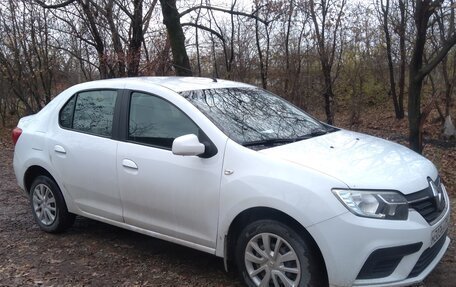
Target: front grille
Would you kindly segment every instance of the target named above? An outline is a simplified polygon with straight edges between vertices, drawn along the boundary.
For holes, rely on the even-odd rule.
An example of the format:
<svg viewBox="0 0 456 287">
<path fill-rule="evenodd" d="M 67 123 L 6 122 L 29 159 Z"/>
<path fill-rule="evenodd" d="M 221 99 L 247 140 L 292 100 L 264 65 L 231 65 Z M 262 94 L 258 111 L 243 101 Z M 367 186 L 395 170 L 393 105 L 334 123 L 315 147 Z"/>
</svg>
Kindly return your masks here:
<svg viewBox="0 0 456 287">
<path fill-rule="evenodd" d="M 439 207 L 430 185 L 426 188 L 420 191 L 405 196 L 409 203 L 409 207 L 415 210 L 422 215 L 425 220 L 429 223 L 434 221 L 442 214 L 442 210 L 441 206 L 445 206 L 445 197 L 441 188 L 440 182 L 440 178 L 435 179 L 435 184 L 439 190 L 442 194 L 442 202 Z"/>
<path fill-rule="evenodd" d="M 418 202 L 409 204 L 410 208 L 414 209 L 422 215 L 428 223 L 432 222 L 433 221 L 437 218 L 438 218 L 441 213 L 437 208 L 432 197 L 428 199 Z"/>
<path fill-rule="evenodd" d="M 418 276 L 434 259 L 440 251 L 443 246 L 446 239 L 446 234 L 444 234 L 433 246 L 425 250 L 420 257 L 408 277 L 408 278 L 412 278 Z"/>
</svg>

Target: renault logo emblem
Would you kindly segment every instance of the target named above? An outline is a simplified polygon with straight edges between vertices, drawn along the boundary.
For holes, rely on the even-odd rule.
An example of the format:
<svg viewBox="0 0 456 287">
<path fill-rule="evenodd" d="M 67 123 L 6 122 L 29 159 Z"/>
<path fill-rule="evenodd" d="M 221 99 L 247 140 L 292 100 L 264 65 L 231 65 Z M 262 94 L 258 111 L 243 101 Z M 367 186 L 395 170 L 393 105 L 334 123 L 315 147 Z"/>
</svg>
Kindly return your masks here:
<svg viewBox="0 0 456 287">
<path fill-rule="evenodd" d="M 442 190 L 441 188 L 436 186 L 435 182 L 434 182 L 431 180 L 429 180 L 430 189 L 431 189 L 433 197 L 434 197 L 435 203 L 438 210 L 441 211 L 444 209 L 444 199 L 443 195 Z"/>
</svg>

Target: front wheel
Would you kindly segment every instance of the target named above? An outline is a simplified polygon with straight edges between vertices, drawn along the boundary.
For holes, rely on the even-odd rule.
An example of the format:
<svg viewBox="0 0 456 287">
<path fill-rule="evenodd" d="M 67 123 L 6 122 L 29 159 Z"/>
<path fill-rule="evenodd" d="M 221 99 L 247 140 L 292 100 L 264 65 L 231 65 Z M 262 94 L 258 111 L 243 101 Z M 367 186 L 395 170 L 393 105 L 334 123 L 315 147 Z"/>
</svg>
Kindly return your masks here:
<svg viewBox="0 0 456 287">
<path fill-rule="evenodd" d="M 248 286 L 272 286 L 276 287 L 289 286 L 327 286 L 326 277 L 322 269 L 318 258 L 307 242 L 292 229 L 286 225 L 280 222 L 272 220 L 260 220 L 252 223 L 245 227 L 238 240 L 236 248 L 236 263 L 243 279 Z"/>
<path fill-rule="evenodd" d="M 30 201 L 34 218 L 40 228 L 44 231 L 52 233 L 57 233 L 63 231 L 72 225 L 75 219 L 75 215 L 68 212 L 64 199 L 58 186 L 53 180 L 46 176 L 38 176 L 32 184 L 30 191 Z"/>
</svg>

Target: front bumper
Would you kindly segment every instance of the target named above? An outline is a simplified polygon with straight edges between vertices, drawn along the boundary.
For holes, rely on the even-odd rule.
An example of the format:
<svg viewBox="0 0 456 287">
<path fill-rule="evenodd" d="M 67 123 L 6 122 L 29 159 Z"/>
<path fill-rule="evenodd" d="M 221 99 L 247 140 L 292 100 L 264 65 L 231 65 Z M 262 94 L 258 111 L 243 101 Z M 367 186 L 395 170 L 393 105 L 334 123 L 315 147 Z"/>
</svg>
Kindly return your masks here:
<svg viewBox="0 0 456 287">
<path fill-rule="evenodd" d="M 431 226 L 416 210 L 410 210 L 408 220 L 402 221 L 382 220 L 358 217 L 349 212 L 307 228 L 319 246 L 326 264 L 330 286 L 405 286 L 421 282 L 435 267 L 442 258 L 448 247 L 450 240 L 444 233 L 432 246 L 432 232 L 446 221 L 450 215 L 450 201 L 446 195 L 446 206 L 442 217 Z M 375 251 L 381 249 L 389 249 L 409 245 L 420 245 L 413 252 L 403 255 L 388 275 L 381 277 L 374 276 L 369 279 L 358 279 L 360 272 L 371 254 Z"/>
</svg>

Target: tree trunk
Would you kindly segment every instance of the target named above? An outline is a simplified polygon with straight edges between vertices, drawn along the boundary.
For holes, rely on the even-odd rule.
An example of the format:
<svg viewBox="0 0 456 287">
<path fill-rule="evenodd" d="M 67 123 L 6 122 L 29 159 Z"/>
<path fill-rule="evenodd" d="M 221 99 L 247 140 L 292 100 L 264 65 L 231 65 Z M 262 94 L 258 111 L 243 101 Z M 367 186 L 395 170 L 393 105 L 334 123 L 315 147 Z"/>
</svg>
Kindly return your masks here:
<svg viewBox="0 0 456 287">
<path fill-rule="evenodd" d="M 339 1 L 341 4 L 335 5 L 336 1 L 320 1 L 320 10 L 313 0 L 309 1 L 309 10 L 315 32 L 317 48 L 321 65 L 324 84 L 323 91 L 323 95 L 325 102 L 325 111 L 328 124 L 334 124 L 334 114 L 333 105 L 335 96 L 333 92 L 333 82 L 336 77 L 332 75 L 334 64 L 334 60 L 338 52 L 336 46 L 338 32 L 342 22 L 341 18 L 343 14 L 343 10 L 346 2 L 345 0 Z M 328 27 L 332 26 L 328 21 L 328 17 L 332 17 L 330 10 L 338 14 L 336 18 L 334 26 L 331 31 Z M 333 8 L 337 9 L 337 12 L 331 9 Z M 343 50 L 339 50 L 340 56 Z M 321 12 L 320 16 L 316 15 Z M 340 61 L 340 57 L 338 57 L 338 61 Z"/>
<path fill-rule="evenodd" d="M 267 72 L 265 68 L 264 62 L 263 55 L 260 43 L 259 28 L 259 22 L 257 18 L 255 21 L 255 28 L 256 46 L 257 46 L 260 69 L 260 74 L 261 78 L 262 86 L 263 89 L 267 89 Z"/>
<path fill-rule="evenodd" d="M 142 4 L 143 0 L 134 0 L 133 3 L 134 10 L 132 19 L 131 20 L 131 26 L 132 34 L 128 52 L 128 62 L 127 75 L 130 77 L 139 75 L 139 66 L 141 55 L 141 45 L 143 41 L 143 13 L 142 15 L 143 8 Z"/>
<path fill-rule="evenodd" d="M 233 79 L 232 70 L 234 59 L 234 31 L 235 27 L 234 22 L 234 13 L 231 13 L 230 15 L 231 27 L 230 46 L 230 57 L 228 63 L 227 71 L 229 71 L 228 75 L 228 79 Z M 231 9 L 233 12 L 236 4 L 236 0 L 232 3 Z"/>
<path fill-rule="evenodd" d="M 332 87 L 331 68 L 329 67 L 324 66 L 323 69 L 324 78 L 325 86 L 323 94 L 325 102 L 325 112 L 327 120 L 327 123 L 331 125 L 334 123 L 334 111 L 333 107 L 334 99 L 334 95 Z"/>
<path fill-rule="evenodd" d="M 199 42 L 199 28 L 197 27 L 195 27 L 195 44 L 196 50 L 197 66 L 198 76 L 201 77 L 201 71 L 202 73 L 201 64 L 201 60 Z M 198 10 L 197 16 L 195 22 L 197 25 L 198 23 L 200 18 L 201 10 Z M 199 4 L 202 5 L 202 2 Z"/>
<path fill-rule="evenodd" d="M 389 73 L 390 93 L 392 97 L 393 104 L 396 118 L 400 120 L 400 112 L 395 80 L 394 65 L 392 56 L 392 52 L 391 35 L 389 29 L 389 20 L 388 20 L 390 4 L 389 5 L 389 0 L 387 0 L 385 5 L 381 1 L 382 19 L 382 25 L 383 31 L 385 35 L 385 39 L 387 58 Z"/>
<path fill-rule="evenodd" d="M 173 65 L 175 69 L 178 76 L 192 76 L 192 72 L 189 59 L 187 53 L 185 45 L 185 38 L 182 27 L 180 21 L 180 17 L 176 7 L 176 0 L 160 0 L 162 10 L 163 18 L 163 22 L 166 26 L 171 47 L 173 58 Z"/>
<path fill-rule="evenodd" d="M 399 0 L 400 16 L 399 38 L 400 60 L 399 84 L 398 105 L 398 109 L 399 113 L 396 115 L 398 119 L 404 119 L 404 102 L 405 80 L 405 74 L 407 62 L 406 48 L 406 44 L 405 42 L 406 38 L 405 34 L 407 26 L 406 19 L 406 8 L 404 0 Z"/>
<path fill-rule="evenodd" d="M 423 57 L 425 49 L 427 31 L 429 19 L 440 4 L 440 1 L 422 0 L 416 0 L 416 7 L 414 17 L 416 29 L 416 34 L 412 57 L 409 68 L 409 101 L 408 106 L 409 116 L 409 139 L 410 147 L 418 153 L 422 153 L 422 128 L 424 124 L 424 118 L 422 121 L 422 114 L 420 108 L 421 95 L 423 80 L 443 59 L 451 48 L 456 44 L 456 34 L 453 30 L 453 35 L 442 44 L 440 49 L 432 59 L 425 65 L 423 65 Z"/>
<path fill-rule="evenodd" d="M 416 78 L 417 74 L 411 66 L 410 70 L 409 93 L 408 111 L 409 129 L 409 143 L 411 148 L 418 153 L 422 153 L 422 141 L 421 124 L 420 126 L 421 118 L 421 113 L 420 106 L 421 96 L 422 80 L 413 80 Z"/>
<path fill-rule="evenodd" d="M 120 36 L 118 32 L 118 26 L 117 28 L 114 22 L 113 13 L 114 0 L 108 2 L 105 8 L 106 12 L 106 17 L 111 33 L 111 39 L 112 37 L 114 51 L 116 52 L 117 58 L 117 77 L 125 77 L 125 55 L 123 47 Z"/>
<path fill-rule="evenodd" d="M 95 44 L 94 46 L 97 52 L 98 57 L 99 61 L 99 67 L 98 67 L 101 79 L 109 78 L 108 71 L 108 64 L 105 55 L 105 48 L 103 40 L 96 24 L 95 17 L 92 10 L 90 6 L 90 1 L 86 0 L 79 0 L 79 2 L 85 15 L 87 18 L 88 25 L 94 40 Z"/>
<path fill-rule="evenodd" d="M 422 153 L 422 137 L 420 129 L 421 113 L 420 105 L 422 84 L 424 77 L 419 74 L 423 64 L 423 57 L 427 31 L 427 24 L 431 14 L 427 11 L 429 7 L 429 1 L 424 3 L 420 0 L 416 0 L 416 10 L 414 15 L 416 28 L 416 37 L 414 45 L 413 52 L 409 68 L 409 91 L 408 104 L 409 136 L 409 143 L 411 148 L 418 153 Z"/>
<path fill-rule="evenodd" d="M 290 51 L 289 47 L 290 35 L 292 23 L 293 10 L 294 6 L 293 0 L 289 2 L 290 7 L 288 13 L 287 25 L 286 29 L 285 38 L 285 55 L 286 69 L 285 67 L 286 72 L 284 82 L 284 93 L 286 96 L 290 96 L 289 93 L 289 84 L 291 76 L 290 61 Z"/>
</svg>

